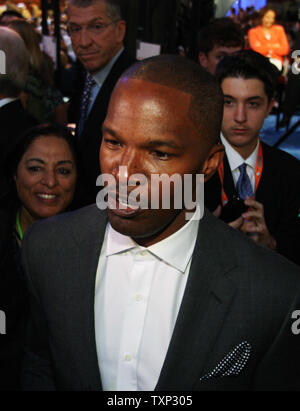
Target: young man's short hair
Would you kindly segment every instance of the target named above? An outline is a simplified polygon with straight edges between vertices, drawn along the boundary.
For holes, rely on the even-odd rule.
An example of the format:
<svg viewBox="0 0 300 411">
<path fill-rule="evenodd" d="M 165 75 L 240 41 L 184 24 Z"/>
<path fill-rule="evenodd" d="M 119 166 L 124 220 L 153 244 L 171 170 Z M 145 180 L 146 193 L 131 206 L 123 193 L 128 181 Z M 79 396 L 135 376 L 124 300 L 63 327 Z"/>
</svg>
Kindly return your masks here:
<svg viewBox="0 0 300 411">
<path fill-rule="evenodd" d="M 260 54 L 250 50 L 237 52 L 234 56 L 228 56 L 224 57 L 217 67 L 216 72 L 217 80 L 218 78 L 220 85 L 227 78 L 233 77 L 233 78 L 256 79 L 260 80 L 264 83 L 265 91 L 269 101 L 273 98 L 276 88 L 278 82 L 279 72 L 274 65 L 269 62 L 269 60 Z"/>
<path fill-rule="evenodd" d="M 198 47 L 198 53 L 201 52 L 207 54 L 212 51 L 215 46 L 234 47 L 241 47 L 241 50 L 244 46 L 244 36 L 240 25 L 236 23 L 230 18 L 220 18 L 214 20 L 210 23 L 201 29 L 198 35 L 197 43 Z"/>
</svg>

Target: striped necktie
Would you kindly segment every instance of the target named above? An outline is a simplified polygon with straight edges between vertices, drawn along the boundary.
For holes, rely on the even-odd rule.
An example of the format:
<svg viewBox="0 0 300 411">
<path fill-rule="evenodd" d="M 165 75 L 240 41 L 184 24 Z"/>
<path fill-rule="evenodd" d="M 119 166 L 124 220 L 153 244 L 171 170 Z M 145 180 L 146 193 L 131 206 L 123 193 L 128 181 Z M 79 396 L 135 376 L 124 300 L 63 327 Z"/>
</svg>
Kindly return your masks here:
<svg viewBox="0 0 300 411">
<path fill-rule="evenodd" d="M 93 77 L 88 73 L 87 74 L 84 89 L 81 101 L 80 114 L 80 118 L 78 126 L 78 136 L 80 136 L 83 130 L 85 122 L 87 117 L 87 113 L 90 99 L 91 91 L 92 88 L 96 83 Z"/>
</svg>

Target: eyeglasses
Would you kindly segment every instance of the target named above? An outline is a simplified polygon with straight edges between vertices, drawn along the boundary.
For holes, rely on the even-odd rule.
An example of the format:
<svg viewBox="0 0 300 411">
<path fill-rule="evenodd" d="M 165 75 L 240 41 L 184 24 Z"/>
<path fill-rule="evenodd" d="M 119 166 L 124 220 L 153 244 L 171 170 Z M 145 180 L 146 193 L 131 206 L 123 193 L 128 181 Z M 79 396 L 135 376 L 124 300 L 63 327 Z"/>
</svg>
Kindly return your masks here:
<svg viewBox="0 0 300 411">
<path fill-rule="evenodd" d="M 89 34 L 94 35 L 100 34 L 105 31 L 105 29 L 111 25 L 116 23 L 121 20 L 118 19 L 106 24 L 94 23 L 90 24 L 86 26 L 86 29 Z M 78 25 L 71 25 L 69 26 L 68 27 L 68 31 L 69 35 L 75 37 L 73 36 L 79 35 L 82 31 L 84 27 L 82 27 Z"/>
</svg>

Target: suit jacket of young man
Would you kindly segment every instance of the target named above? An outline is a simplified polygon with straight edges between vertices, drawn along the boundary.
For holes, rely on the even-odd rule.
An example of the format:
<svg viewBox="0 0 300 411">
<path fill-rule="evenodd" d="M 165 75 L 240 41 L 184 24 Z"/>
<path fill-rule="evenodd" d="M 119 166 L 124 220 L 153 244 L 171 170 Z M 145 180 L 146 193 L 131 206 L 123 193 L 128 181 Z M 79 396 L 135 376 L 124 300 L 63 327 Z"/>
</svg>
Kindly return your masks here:
<svg viewBox="0 0 300 411">
<path fill-rule="evenodd" d="M 173 334 L 157 385 L 155 390 L 300 390 L 300 358 L 299 353 L 300 337 L 292 333 L 292 313 L 300 308 L 300 269 L 276 253 L 255 244 L 244 235 L 232 229 L 206 211 L 200 223 L 187 284 Z M 98 210 L 94 205 L 72 213 L 65 214 L 33 225 L 27 232 L 23 244 L 23 263 L 32 297 L 32 309 L 23 372 L 23 389 L 28 390 L 102 390 L 96 347 L 94 313 L 95 276 L 107 222 L 106 212 Z"/>
<path fill-rule="evenodd" d="M 100 173 L 99 156 L 99 152 L 102 139 L 102 125 L 106 116 L 111 94 L 115 85 L 122 74 L 135 60 L 129 56 L 127 52 L 123 51 L 113 66 L 109 74 L 103 84 L 98 94 L 90 112 L 87 118 L 81 135 L 77 136 L 78 142 L 79 170 L 80 169 L 77 187 L 77 191 L 74 203 L 76 208 L 95 203 L 99 187 L 96 187 L 96 180 Z M 73 115 L 77 120 L 77 126 L 80 118 L 80 112 L 81 100 L 84 84 L 84 78 L 81 85 L 79 93 L 73 97 L 72 106 Z"/>
<path fill-rule="evenodd" d="M 300 220 L 299 216 L 300 208 L 300 162 L 289 154 L 262 143 L 263 151 L 263 170 L 260 182 L 256 194 L 256 200 L 263 204 L 266 224 L 271 234 L 277 240 L 277 251 L 288 258 L 300 265 Z M 218 172 L 205 185 L 205 204 L 211 212 L 216 209 L 221 203 L 221 185 Z M 234 182 L 228 161 L 225 154 L 224 163 L 224 188 L 229 200 L 235 192 Z"/>
</svg>

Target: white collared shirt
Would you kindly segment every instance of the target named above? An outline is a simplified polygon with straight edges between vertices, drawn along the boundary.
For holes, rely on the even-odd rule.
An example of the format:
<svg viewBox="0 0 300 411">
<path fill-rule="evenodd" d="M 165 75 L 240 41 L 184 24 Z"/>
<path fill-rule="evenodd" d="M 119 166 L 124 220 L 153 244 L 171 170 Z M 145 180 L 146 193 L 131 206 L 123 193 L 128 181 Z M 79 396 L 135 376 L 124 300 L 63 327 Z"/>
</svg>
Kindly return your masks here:
<svg viewBox="0 0 300 411">
<path fill-rule="evenodd" d="M 95 291 L 95 327 L 98 361 L 104 390 L 115 391 L 137 391 L 154 390 L 159 378 L 172 335 L 186 285 L 198 231 L 200 215 L 198 208 L 194 217 L 179 230 L 167 238 L 147 248 L 140 246 L 130 238 L 117 232 L 108 224 L 98 264 Z"/>
<path fill-rule="evenodd" d="M 0 99 L 0 108 L 18 99 L 19 98 L 2 98 L 4 99 Z"/>
<path fill-rule="evenodd" d="M 235 186 L 236 186 L 240 173 L 239 168 L 243 163 L 247 164 L 246 170 L 250 180 L 253 192 L 255 192 L 255 175 L 257 158 L 258 154 L 259 144 L 259 139 L 257 145 L 255 149 L 247 159 L 245 159 L 230 145 L 221 133 L 221 141 L 225 148 L 226 156 L 227 154 L 228 161 L 232 174 Z"/>
</svg>

